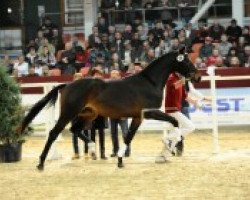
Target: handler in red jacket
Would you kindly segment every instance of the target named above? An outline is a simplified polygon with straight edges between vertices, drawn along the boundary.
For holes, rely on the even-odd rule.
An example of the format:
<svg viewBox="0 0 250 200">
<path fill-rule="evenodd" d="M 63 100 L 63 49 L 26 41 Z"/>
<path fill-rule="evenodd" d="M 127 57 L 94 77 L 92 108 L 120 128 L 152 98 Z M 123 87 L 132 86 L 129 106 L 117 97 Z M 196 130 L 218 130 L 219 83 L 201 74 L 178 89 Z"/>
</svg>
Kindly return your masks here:
<svg viewBox="0 0 250 200">
<path fill-rule="evenodd" d="M 194 99 L 187 95 L 187 93 L 185 89 L 185 80 L 183 80 L 181 75 L 177 73 L 172 73 L 167 81 L 165 95 L 166 93 L 165 102 L 165 112 L 176 119 L 179 123 L 179 128 L 173 128 L 165 137 L 164 135 L 163 141 L 167 149 L 171 151 L 173 154 L 178 155 L 178 153 L 176 149 L 176 144 L 181 140 L 188 134 L 194 131 L 195 127 L 191 120 L 181 113 L 182 106 L 182 102 L 184 99 L 198 107 L 198 100 Z"/>
</svg>

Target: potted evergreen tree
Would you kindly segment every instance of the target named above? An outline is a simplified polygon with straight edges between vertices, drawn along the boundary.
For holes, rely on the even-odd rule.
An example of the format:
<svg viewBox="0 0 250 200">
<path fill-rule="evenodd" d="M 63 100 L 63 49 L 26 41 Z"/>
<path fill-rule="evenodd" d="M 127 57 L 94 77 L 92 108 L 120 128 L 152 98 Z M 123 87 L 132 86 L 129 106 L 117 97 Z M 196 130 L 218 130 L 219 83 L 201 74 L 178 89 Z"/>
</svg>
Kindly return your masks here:
<svg viewBox="0 0 250 200">
<path fill-rule="evenodd" d="M 24 114 L 21 104 L 21 100 L 20 89 L 14 78 L 10 77 L 7 73 L 5 67 L 0 65 L 0 162 L 15 162 L 21 160 L 22 144 L 24 141 L 23 135 L 18 134 L 16 130 L 22 119 Z"/>
</svg>

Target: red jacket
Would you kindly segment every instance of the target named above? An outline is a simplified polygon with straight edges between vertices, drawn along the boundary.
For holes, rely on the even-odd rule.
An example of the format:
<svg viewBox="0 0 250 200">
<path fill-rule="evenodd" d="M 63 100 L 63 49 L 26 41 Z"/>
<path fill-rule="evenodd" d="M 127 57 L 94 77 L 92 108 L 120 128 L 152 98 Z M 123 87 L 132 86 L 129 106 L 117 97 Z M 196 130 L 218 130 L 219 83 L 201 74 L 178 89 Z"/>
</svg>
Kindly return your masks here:
<svg viewBox="0 0 250 200">
<path fill-rule="evenodd" d="M 175 83 L 178 81 L 180 81 L 180 78 L 174 73 L 172 73 L 169 77 L 166 84 L 165 99 L 165 111 L 166 113 L 170 113 L 178 111 L 181 111 L 182 105 L 182 100 L 186 99 L 187 95 L 185 88 L 186 87 L 182 84 L 178 86 L 180 87 L 175 88 Z"/>
</svg>

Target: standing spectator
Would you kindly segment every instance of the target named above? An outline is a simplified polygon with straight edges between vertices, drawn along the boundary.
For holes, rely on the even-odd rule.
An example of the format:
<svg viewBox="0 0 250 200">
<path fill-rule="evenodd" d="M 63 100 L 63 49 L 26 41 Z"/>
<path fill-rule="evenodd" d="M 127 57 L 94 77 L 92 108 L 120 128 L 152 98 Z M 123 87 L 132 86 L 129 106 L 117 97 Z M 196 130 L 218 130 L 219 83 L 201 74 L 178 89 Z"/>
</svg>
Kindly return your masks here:
<svg viewBox="0 0 250 200">
<path fill-rule="evenodd" d="M 62 52 L 61 59 L 59 62 L 59 67 L 61 68 L 62 72 L 62 74 L 68 74 L 73 75 L 75 72 L 75 66 L 74 68 L 75 60 L 75 53 L 72 48 L 71 43 L 66 43 L 65 46 L 65 50 Z"/>
<path fill-rule="evenodd" d="M 237 42 L 239 38 L 242 34 L 242 30 L 240 26 L 237 25 L 237 21 L 234 19 L 231 20 L 231 25 L 227 27 L 226 32 L 227 36 L 228 34 L 228 40 L 231 42 L 237 41 L 235 42 Z"/>
<path fill-rule="evenodd" d="M 212 43 L 212 38 L 210 37 L 206 37 L 205 39 L 205 43 L 201 46 L 199 56 L 204 60 L 208 59 L 206 58 L 212 55 L 212 51 L 214 47 Z"/>
<path fill-rule="evenodd" d="M 115 39 L 114 46 L 116 47 L 116 51 L 121 59 L 123 60 L 124 59 L 123 55 L 124 57 L 124 43 L 121 32 L 116 32 L 115 35 Z"/>
<path fill-rule="evenodd" d="M 99 33 L 98 28 L 97 26 L 93 26 L 92 29 L 92 35 L 91 33 L 88 37 L 88 42 L 89 46 L 93 47 L 95 43 L 99 44 L 101 41 L 99 37 Z"/>
<path fill-rule="evenodd" d="M 14 63 L 14 67 L 13 67 L 16 72 L 18 76 L 19 77 L 28 75 L 29 71 L 29 66 L 27 62 L 25 62 L 25 59 L 23 55 L 19 55 L 18 58 L 17 62 Z"/>
<path fill-rule="evenodd" d="M 132 48 L 131 44 L 129 40 L 128 40 L 124 42 L 125 49 L 124 50 L 124 64 L 125 68 L 123 69 L 120 70 L 124 72 L 125 72 L 131 64 L 135 62 L 135 54 L 133 49 Z"/>
<path fill-rule="evenodd" d="M 218 20 L 214 21 L 213 25 L 209 28 L 209 34 L 212 39 L 216 42 L 220 42 L 221 37 L 222 35 L 225 31 L 224 27 L 220 25 L 218 21 L 216 21 Z"/>
<path fill-rule="evenodd" d="M 131 42 L 131 45 L 135 52 L 135 58 L 139 58 L 141 47 L 142 49 L 142 42 L 139 37 L 139 33 L 137 32 L 133 33 L 133 34 Z"/>
<path fill-rule="evenodd" d="M 119 149 L 118 131 L 118 125 L 121 127 L 123 139 L 124 140 L 128 132 L 128 120 L 127 118 L 123 118 L 121 119 L 110 119 L 111 129 L 111 136 L 113 149 L 112 152 L 111 157 L 116 157 Z M 112 70 L 110 74 L 110 78 L 113 80 L 116 80 L 121 79 L 121 75 L 119 71 L 117 70 Z M 129 145 L 125 153 L 125 157 L 128 157 L 130 154 L 130 147 Z"/>
<path fill-rule="evenodd" d="M 104 117 L 100 116 L 99 116 L 92 122 L 91 135 L 91 140 L 95 142 L 96 131 L 98 131 L 99 135 L 99 145 L 100 155 L 101 159 L 105 160 L 108 158 L 105 155 L 105 133 L 104 129 L 106 128 L 106 119 Z M 101 71 L 97 68 L 96 68 L 91 71 L 92 78 L 98 78 L 102 79 L 103 77 L 103 72 Z"/>
<path fill-rule="evenodd" d="M 38 30 L 37 35 L 37 37 L 35 39 L 36 46 L 37 48 L 43 45 L 43 43 L 44 35 L 42 30 Z"/>
<path fill-rule="evenodd" d="M 108 28 L 108 40 L 110 44 L 114 43 L 115 39 L 115 30 L 116 32 L 115 26 L 110 25 Z"/>
<path fill-rule="evenodd" d="M 100 34 L 104 33 L 108 33 L 108 24 L 106 23 L 106 19 L 103 17 L 99 17 L 98 20 L 97 24 L 98 30 L 98 31 Z"/>
<path fill-rule="evenodd" d="M 40 46 L 38 50 L 38 54 L 40 54 L 44 52 L 44 49 L 46 46 L 49 50 L 49 52 L 55 55 L 55 46 L 49 42 L 48 38 L 44 37 L 43 39 L 42 46 Z"/>
</svg>

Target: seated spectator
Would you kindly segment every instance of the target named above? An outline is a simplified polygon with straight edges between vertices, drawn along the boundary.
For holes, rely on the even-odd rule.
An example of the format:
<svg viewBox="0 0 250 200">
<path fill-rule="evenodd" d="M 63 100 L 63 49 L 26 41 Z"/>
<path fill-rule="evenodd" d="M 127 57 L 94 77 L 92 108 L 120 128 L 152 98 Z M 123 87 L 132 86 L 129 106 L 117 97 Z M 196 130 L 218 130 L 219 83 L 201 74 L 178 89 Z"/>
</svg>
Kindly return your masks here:
<svg viewBox="0 0 250 200">
<path fill-rule="evenodd" d="M 43 31 L 42 30 L 38 30 L 37 35 L 36 39 L 35 37 L 35 42 L 37 49 L 41 46 L 43 45 L 44 35 L 43 36 Z"/>
<path fill-rule="evenodd" d="M 44 48 L 47 47 L 50 53 L 54 54 L 55 56 L 55 46 L 54 46 L 50 43 L 49 42 L 48 38 L 44 37 L 43 39 L 42 46 L 40 46 L 38 50 L 38 54 L 42 54 L 44 52 Z"/>
<path fill-rule="evenodd" d="M 12 60 L 11 60 L 9 55 L 5 55 L 3 60 L 2 58 L 0 62 L 3 67 L 5 67 L 8 74 L 12 74 L 13 72 L 13 68 L 14 64 Z"/>
<path fill-rule="evenodd" d="M 75 66 L 76 72 L 79 72 L 82 67 L 85 67 L 85 65 L 87 62 L 89 58 L 89 54 L 87 50 L 86 52 L 81 46 L 77 46 L 75 49 Z"/>
<path fill-rule="evenodd" d="M 19 55 L 18 58 L 18 60 L 14 63 L 14 67 L 13 67 L 16 71 L 14 72 L 16 72 L 18 77 L 24 76 L 28 75 L 29 71 L 29 66 L 27 62 L 25 62 L 25 59 L 23 55 Z"/>
<path fill-rule="evenodd" d="M 75 48 L 79 46 L 82 47 L 84 50 L 85 48 L 85 44 L 81 41 L 79 39 L 77 35 L 78 34 L 74 34 L 72 38 L 72 44 L 71 45 L 73 50 L 75 51 L 77 49 Z"/>
<path fill-rule="evenodd" d="M 155 57 L 158 58 L 162 56 L 163 55 L 168 52 L 168 48 L 167 50 L 164 40 L 160 40 L 160 41 L 159 45 L 155 48 Z"/>
<path fill-rule="evenodd" d="M 215 66 L 220 68 L 225 67 L 227 66 L 224 64 L 224 62 L 223 58 L 219 56 L 219 57 L 216 58 Z"/>
<path fill-rule="evenodd" d="M 29 67 L 28 74 L 25 76 L 30 77 L 39 76 L 39 74 L 37 74 L 35 70 L 35 66 L 33 65 Z"/>
<path fill-rule="evenodd" d="M 240 61 L 238 57 L 234 56 L 232 58 L 231 56 L 229 63 L 229 67 L 240 67 Z"/>
<path fill-rule="evenodd" d="M 170 51 L 178 51 L 179 50 L 179 46 L 180 44 L 178 38 L 173 38 L 171 41 Z"/>
<path fill-rule="evenodd" d="M 219 52 L 220 55 L 225 59 L 228 54 L 229 51 L 232 46 L 233 45 L 229 42 L 228 41 L 227 35 L 226 34 L 222 34 L 221 37 L 221 41 L 218 46 Z"/>
<path fill-rule="evenodd" d="M 135 62 L 135 56 L 136 56 L 134 52 L 134 48 L 133 50 L 131 44 L 129 40 L 128 40 L 124 42 L 125 49 L 124 50 L 124 65 L 127 66 L 132 65 L 130 64 Z M 126 69 L 121 69 L 122 71 L 126 71 Z"/>
<path fill-rule="evenodd" d="M 146 65 L 150 64 L 154 59 L 155 61 L 155 52 L 153 48 L 150 48 L 147 52 L 145 56 L 142 60 L 143 61 L 146 63 L 148 64 Z"/>
<path fill-rule="evenodd" d="M 115 39 L 115 33 L 116 31 L 115 26 L 111 26 L 111 24 L 108 28 L 108 40 L 110 44 L 114 43 Z"/>
<path fill-rule="evenodd" d="M 121 59 L 119 57 L 117 53 L 113 53 L 111 57 L 111 60 L 109 64 L 110 68 L 110 72 L 112 70 L 116 70 L 120 71 L 124 69 L 124 64 L 123 64 Z"/>
<path fill-rule="evenodd" d="M 220 25 L 218 21 L 216 19 L 213 24 L 209 29 L 209 36 L 214 40 L 212 41 L 219 42 L 220 42 L 221 37 L 222 35 L 225 31 L 224 27 Z"/>
<path fill-rule="evenodd" d="M 199 21 L 198 24 L 198 29 L 197 29 L 195 34 L 195 38 L 194 42 L 197 43 L 202 43 L 206 40 L 204 39 L 209 36 L 209 31 L 208 27 L 206 27 L 204 23 L 201 21 Z"/>
<path fill-rule="evenodd" d="M 147 38 L 148 30 L 144 25 L 140 25 L 138 26 L 136 31 L 138 32 L 140 40 L 143 41 L 145 41 Z"/>
<path fill-rule="evenodd" d="M 131 42 L 133 34 L 132 30 L 132 26 L 130 24 L 126 24 L 125 27 L 125 29 L 122 35 L 123 35 L 123 39 L 126 40 L 130 40 Z"/>
<path fill-rule="evenodd" d="M 199 57 L 198 56 L 195 60 L 194 66 L 198 69 L 203 69 L 207 67 L 206 63 Z"/>
<path fill-rule="evenodd" d="M 233 57 L 237 57 L 239 60 L 239 57 L 238 52 L 236 47 L 232 47 L 229 51 L 229 52 L 224 62 L 225 62 L 225 63 L 228 67 L 230 64 L 231 58 Z"/>
<path fill-rule="evenodd" d="M 140 50 L 142 46 L 142 42 L 139 37 L 139 33 L 138 32 L 134 32 L 132 37 L 131 44 L 132 48 L 134 49 L 136 54 L 136 55 L 134 56 L 138 58 L 139 56 L 139 50 Z"/>
<path fill-rule="evenodd" d="M 159 39 L 152 33 L 154 32 L 149 32 L 148 35 L 148 40 L 147 41 L 149 42 L 149 46 L 152 48 L 156 48 L 157 47 L 159 43 Z"/>
<path fill-rule="evenodd" d="M 31 47 L 34 47 L 36 51 L 37 51 L 39 47 L 34 40 L 29 40 L 28 44 L 26 45 L 23 54 L 24 52 L 24 55 L 28 54 L 30 50 Z"/>
<path fill-rule="evenodd" d="M 228 40 L 231 42 L 237 41 L 235 42 L 237 42 L 239 38 L 242 34 L 242 30 L 240 26 L 237 25 L 237 21 L 234 19 L 231 20 L 231 25 L 227 27 L 226 32 L 227 36 L 228 34 Z"/>
<path fill-rule="evenodd" d="M 205 38 L 205 43 L 201 46 L 199 56 L 201 58 L 204 60 L 208 59 L 206 58 L 212 55 L 212 52 L 214 47 L 212 43 L 212 38 L 208 37 Z"/>
<path fill-rule="evenodd" d="M 244 51 L 239 55 L 239 58 L 241 66 L 247 66 L 248 61 L 249 63 L 250 53 L 250 45 L 248 45 L 244 47 Z"/>
<path fill-rule="evenodd" d="M 192 24 L 190 23 L 189 23 L 183 28 L 185 28 L 186 38 L 188 38 L 189 39 L 191 44 L 193 44 L 194 43 L 196 30 L 194 29 Z"/>
<path fill-rule="evenodd" d="M 71 43 L 66 43 L 65 46 L 65 50 L 62 52 L 61 59 L 58 64 L 59 64 L 59 68 L 61 69 L 63 75 L 64 74 L 68 74 L 73 75 L 75 72 L 75 66 L 74 68 L 75 60 L 75 53 L 72 48 Z"/>
<path fill-rule="evenodd" d="M 26 59 L 27 61 L 30 65 L 34 65 L 37 61 L 39 56 L 38 55 L 34 46 L 31 46 L 29 49 L 29 51 L 26 55 Z"/>
<path fill-rule="evenodd" d="M 47 65 L 43 65 L 42 68 L 42 75 L 40 76 L 50 76 L 50 74 L 49 67 Z"/>
<path fill-rule="evenodd" d="M 219 50 L 215 48 L 214 48 L 212 52 L 212 55 L 207 58 L 206 63 L 207 66 L 214 65 L 216 65 L 217 59 L 219 57 L 223 58 L 219 55 Z"/>
<path fill-rule="evenodd" d="M 245 41 L 246 44 L 250 44 L 250 35 L 249 26 L 244 26 L 242 32 L 242 37 L 244 37 Z"/>
<path fill-rule="evenodd" d="M 48 47 L 46 46 L 44 46 L 42 50 L 43 50 L 39 55 L 38 59 L 37 60 L 37 64 L 40 65 L 46 64 L 50 69 L 54 68 L 56 63 L 56 59 L 53 53 L 50 52 Z"/>
</svg>

